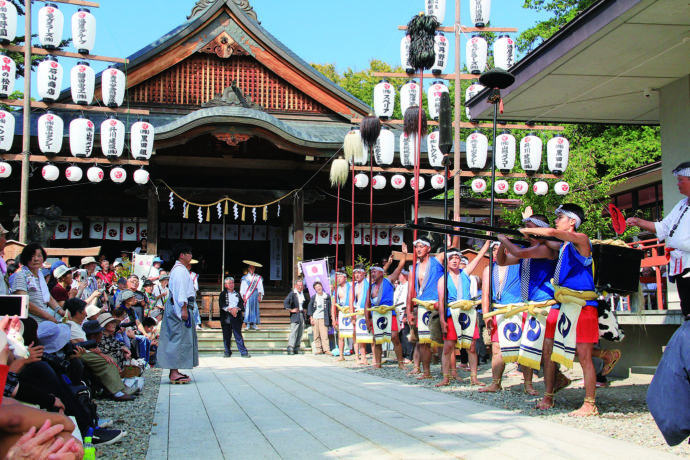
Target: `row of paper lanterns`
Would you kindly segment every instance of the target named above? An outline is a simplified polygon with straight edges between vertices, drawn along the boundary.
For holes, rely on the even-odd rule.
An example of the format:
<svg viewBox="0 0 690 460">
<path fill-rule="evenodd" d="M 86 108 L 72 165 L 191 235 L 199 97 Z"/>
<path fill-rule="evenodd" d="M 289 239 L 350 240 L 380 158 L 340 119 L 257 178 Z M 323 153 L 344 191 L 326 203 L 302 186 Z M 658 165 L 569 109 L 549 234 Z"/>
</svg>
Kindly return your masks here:
<svg viewBox="0 0 690 460">
<path fill-rule="evenodd" d="M 41 174 L 44 179 L 51 182 L 56 180 L 60 177 L 60 172 L 59 168 L 51 163 L 47 163 L 41 170 Z M 78 182 L 82 180 L 83 176 L 83 170 L 78 166 L 72 165 L 67 167 L 64 174 L 65 178 L 72 182 Z M 104 179 L 105 175 L 103 169 L 98 166 L 92 166 L 86 172 L 86 176 L 89 181 L 93 183 L 99 183 Z M 109 176 L 114 183 L 123 183 L 127 177 L 127 171 L 123 168 L 118 166 L 111 169 Z M 138 184 L 146 184 L 149 180 L 149 174 L 144 168 L 139 168 L 133 174 L 133 180 Z M 8 178 L 12 173 L 12 167 L 10 163 L 4 161 L 0 161 L 0 179 Z"/>
<path fill-rule="evenodd" d="M 473 24 L 477 27 L 484 27 L 489 21 L 491 5 L 491 0 L 469 0 L 470 17 Z M 446 7 L 446 0 L 424 0 L 425 14 L 431 16 L 431 15 L 435 16 L 439 23 L 443 23 L 445 19 Z"/>
<path fill-rule="evenodd" d="M 549 184 L 544 181 L 535 181 L 531 188 L 529 183 L 525 181 L 520 180 L 513 183 L 513 191 L 518 195 L 525 195 L 531 189 L 534 194 L 541 196 L 546 195 L 549 190 Z M 553 188 L 554 194 L 562 196 L 567 195 L 570 191 L 570 187 L 568 183 L 564 181 L 559 181 L 554 184 Z M 471 183 L 471 188 L 474 193 L 483 193 L 487 191 L 487 184 L 485 180 L 481 178 L 476 178 Z M 502 179 L 495 181 L 494 190 L 497 194 L 506 194 L 511 188 L 509 182 Z"/>
<path fill-rule="evenodd" d="M 38 10 L 38 38 L 41 45 L 46 49 L 53 49 L 58 48 L 62 40 L 64 24 L 64 16 L 55 3 L 48 3 Z M 88 54 L 94 48 L 96 31 L 96 19 L 87 8 L 80 8 L 71 16 L 72 43 L 79 53 Z M 18 18 L 16 7 L 9 0 L 0 0 L 0 12 L 5 26 L 0 28 L 0 43 L 11 43 L 16 37 Z"/>
<path fill-rule="evenodd" d="M 390 177 L 390 185 L 397 190 L 403 189 L 408 183 L 407 178 L 401 174 L 396 174 Z M 388 179 L 383 174 L 378 174 L 372 177 L 372 188 L 378 190 L 384 189 L 388 183 Z M 355 174 L 354 184 L 357 188 L 362 189 L 369 187 L 369 175 L 364 173 Z M 446 182 L 445 177 L 441 174 L 435 174 L 430 179 L 431 186 L 435 189 L 443 189 Z M 426 181 L 424 177 L 420 175 L 419 180 L 420 190 L 426 186 Z M 413 176 L 409 181 L 409 186 L 414 190 L 416 187 L 416 181 Z"/>
</svg>

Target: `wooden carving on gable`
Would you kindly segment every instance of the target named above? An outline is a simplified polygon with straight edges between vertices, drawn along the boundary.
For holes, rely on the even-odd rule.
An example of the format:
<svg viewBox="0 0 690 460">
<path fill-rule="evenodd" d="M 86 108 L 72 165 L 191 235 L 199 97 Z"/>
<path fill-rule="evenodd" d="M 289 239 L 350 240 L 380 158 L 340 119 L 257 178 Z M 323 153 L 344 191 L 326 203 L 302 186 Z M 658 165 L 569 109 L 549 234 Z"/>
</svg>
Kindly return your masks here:
<svg viewBox="0 0 690 460">
<path fill-rule="evenodd" d="M 244 95 L 241 89 L 237 86 L 236 81 L 233 80 L 231 86 L 224 89 L 222 93 L 218 93 L 215 97 L 207 102 L 202 104 L 202 107 L 231 106 L 236 106 L 263 111 L 262 107 L 251 100 L 251 99 L 248 95 Z"/>
<path fill-rule="evenodd" d="M 246 15 L 253 19 L 260 24 L 256 13 L 251 5 L 248 0 L 232 0 L 234 4 L 238 6 Z M 205 10 L 216 1 L 220 0 L 199 0 L 192 9 L 190 14 L 186 19 L 190 19 L 198 14 L 202 13 Z"/>
<path fill-rule="evenodd" d="M 238 55 L 245 56 L 250 55 L 226 32 L 222 32 L 222 33 L 200 50 L 200 52 L 212 54 L 216 54 L 218 57 L 226 59 L 234 55 Z"/>
</svg>

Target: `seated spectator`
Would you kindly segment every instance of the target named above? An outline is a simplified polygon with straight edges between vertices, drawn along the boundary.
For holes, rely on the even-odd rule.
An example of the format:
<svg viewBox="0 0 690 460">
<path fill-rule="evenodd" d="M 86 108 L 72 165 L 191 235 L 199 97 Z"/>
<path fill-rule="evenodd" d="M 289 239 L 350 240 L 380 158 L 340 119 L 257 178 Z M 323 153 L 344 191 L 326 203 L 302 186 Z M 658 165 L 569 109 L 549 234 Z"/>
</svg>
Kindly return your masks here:
<svg viewBox="0 0 690 460">
<path fill-rule="evenodd" d="M 97 320 L 98 316 L 102 313 L 103 313 L 103 310 L 94 304 L 88 304 L 85 310 L 87 320 Z"/>
<path fill-rule="evenodd" d="M 167 301 L 169 296 L 169 290 L 168 286 L 169 280 L 169 276 L 166 272 L 162 271 L 158 282 L 153 289 L 153 295 L 154 299 L 151 310 L 150 316 L 157 321 L 161 318 Z"/>
<path fill-rule="evenodd" d="M 98 343 L 98 348 L 105 354 L 111 357 L 122 370 L 125 361 L 131 359 L 131 353 L 128 347 L 124 346 L 115 336 L 117 330 L 119 325 L 119 320 L 115 318 L 109 313 L 104 313 L 99 316 L 98 321 L 101 328 L 103 328 L 103 333 L 101 339 Z"/>
<path fill-rule="evenodd" d="M 143 282 L 142 287 L 144 291 L 144 294 L 146 298 L 146 302 L 144 308 L 144 317 L 149 317 L 155 303 L 156 299 L 153 293 L 154 285 L 153 281 L 148 279 Z"/>
<path fill-rule="evenodd" d="M 81 326 L 83 322 L 87 319 L 87 308 L 86 304 L 83 300 L 76 298 L 72 298 L 65 302 L 65 308 L 68 313 L 69 320 L 67 323 L 70 327 L 71 332 L 70 339 L 73 342 L 82 342 L 86 340 L 86 336 Z"/>
<path fill-rule="evenodd" d="M 148 357 L 148 362 L 150 366 L 154 366 L 157 360 L 156 361 L 159 333 L 158 324 L 155 319 L 146 316 L 142 322 L 142 324 L 147 333 L 148 338 L 151 342 L 150 349 Z"/>
<path fill-rule="evenodd" d="M 125 292 L 122 296 L 123 302 L 120 307 L 124 310 L 127 316 L 127 327 L 133 329 L 135 336 L 128 335 L 133 345 L 130 348 L 135 358 L 142 358 L 147 361 L 149 355 L 151 342 L 148 337 L 148 335 L 141 322 L 139 315 L 134 306 L 137 301 L 135 294 L 131 292 Z"/>
<path fill-rule="evenodd" d="M 77 290 L 72 288 L 72 271 L 64 263 L 56 267 L 53 272 L 53 275 L 57 282 L 51 290 L 51 295 L 63 309 L 65 309 L 64 304 L 68 299 L 73 298 L 77 296 Z"/>
</svg>

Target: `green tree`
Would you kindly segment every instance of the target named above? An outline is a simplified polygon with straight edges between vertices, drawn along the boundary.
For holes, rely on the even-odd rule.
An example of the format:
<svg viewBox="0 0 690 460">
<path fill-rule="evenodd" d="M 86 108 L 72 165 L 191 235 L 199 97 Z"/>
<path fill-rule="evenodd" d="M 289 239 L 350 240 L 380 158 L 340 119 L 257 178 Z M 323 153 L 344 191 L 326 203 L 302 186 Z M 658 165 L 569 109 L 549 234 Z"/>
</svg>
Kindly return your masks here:
<svg viewBox="0 0 690 460">
<path fill-rule="evenodd" d="M 516 41 L 517 48 L 522 52 L 528 52 L 545 40 L 549 38 L 563 26 L 569 22 L 581 12 L 596 2 L 598 0 L 524 0 L 523 8 L 531 9 L 537 11 L 547 11 L 551 13 L 552 17 L 535 25 L 520 34 Z"/>
</svg>

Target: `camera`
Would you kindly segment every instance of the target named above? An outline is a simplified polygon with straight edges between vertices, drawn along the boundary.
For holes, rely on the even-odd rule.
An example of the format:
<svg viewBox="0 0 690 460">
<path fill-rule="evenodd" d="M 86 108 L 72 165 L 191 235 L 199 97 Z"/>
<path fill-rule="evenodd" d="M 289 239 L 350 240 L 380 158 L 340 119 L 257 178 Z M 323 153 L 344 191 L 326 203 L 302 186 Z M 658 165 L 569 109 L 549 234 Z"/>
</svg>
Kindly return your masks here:
<svg viewBox="0 0 690 460">
<path fill-rule="evenodd" d="M 50 353 L 46 353 L 44 352 L 41 359 L 47 363 L 56 371 L 62 374 L 67 374 L 70 363 L 69 361 L 62 358 L 54 354 Z"/>
<path fill-rule="evenodd" d="M 132 321 L 125 323 L 120 323 L 120 327 L 126 329 L 130 327 L 136 327 L 136 322 Z"/>
<path fill-rule="evenodd" d="M 74 343 L 73 346 L 76 347 L 80 347 L 84 349 L 89 350 L 97 347 L 99 343 L 95 340 L 87 340 L 82 342 Z"/>
</svg>

